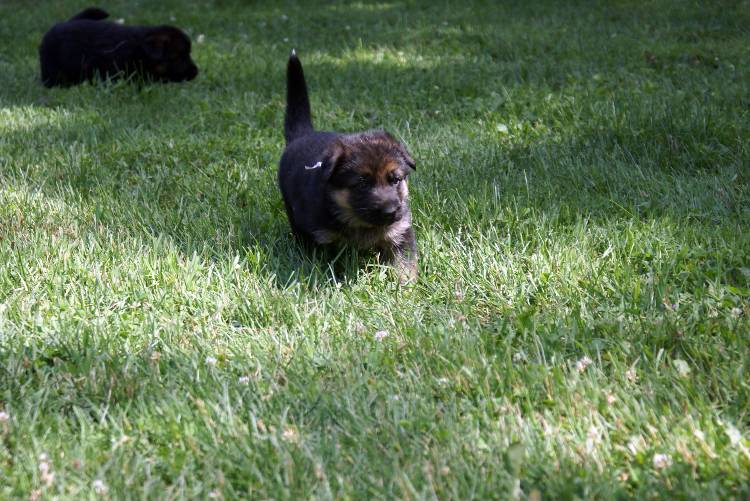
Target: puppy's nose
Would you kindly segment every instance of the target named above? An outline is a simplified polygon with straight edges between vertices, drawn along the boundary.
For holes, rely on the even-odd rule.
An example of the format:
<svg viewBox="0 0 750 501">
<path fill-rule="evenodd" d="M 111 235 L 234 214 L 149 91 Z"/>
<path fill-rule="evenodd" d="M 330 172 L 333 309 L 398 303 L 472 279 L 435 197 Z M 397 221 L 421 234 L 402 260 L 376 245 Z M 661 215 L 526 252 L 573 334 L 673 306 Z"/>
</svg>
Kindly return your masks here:
<svg viewBox="0 0 750 501">
<path fill-rule="evenodd" d="M 398 220 L 401 216 L 400 206 L 395 204 L 390 205 L 386 206 L 381 209 L 381 213 L 384 219 L 390 222 L 394 222 Z"/>
</svg>

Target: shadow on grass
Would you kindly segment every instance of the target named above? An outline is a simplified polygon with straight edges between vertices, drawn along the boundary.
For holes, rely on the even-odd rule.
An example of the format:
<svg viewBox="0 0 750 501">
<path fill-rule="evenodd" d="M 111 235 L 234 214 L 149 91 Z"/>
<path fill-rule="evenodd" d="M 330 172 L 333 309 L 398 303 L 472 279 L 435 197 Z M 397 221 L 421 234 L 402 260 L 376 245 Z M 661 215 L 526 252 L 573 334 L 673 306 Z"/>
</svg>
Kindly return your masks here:
<svg viewBox="0 0 750 501">
<path fill-rule="evenodd" d="M 263 268 L 275 276 L 279 287 L 300 279 L 311 285 L 350 281 L 367 258 L 351 250 L 339 255 L 329 250 L 312 253 L 299 246 L 290 232 L 275 183 L 275 155 L 250 149 L 236 133 L 225 144 L 218 130 L 195 134 L 196 126 L 182 122 L 177 110 L 181 105 L 179 97 L 160 103 L 155 109 L 132 98 L 130 104 L 137 112 L 127 117 L 94 106 L 78 106 L 54 119 L 22 126 L 4 135 L 7 158 L 23 159 L 23 148 L 45 151 L 39 170 L 6 171 L 4 177 L 19 180 L 52 196 L 61 196 L 70 204 L 83 204 L 94 213 L 98 222 L 113 228 L 127 228 L 132 235 L 167 235 L 187 255 L 197 252 L 223 261 L 258 246 Z M 438 161 L 423 154 L 414 185 L 415 210 L 425 218 L 416 222 L 417 227 L 436 226 L 455 232 L 468 222 L 461 210 L 433 214 L 427 209 L 451 191 L 459 194 L 459 200 L 473 197 L 481 206 L 497 185 L 503 190 L 498 204 L 559 213 L 564 205 L 570 225 L 582 214 L 592 219 L 612 219 L 613 208 L 646 204 L 648 210 L 638 209 L 639 217 L 648 218 L 668 215 L 678 219 L 701 214 L 688 204 L 667 206 L 640 194 L 637 184 L 614 190 L 603 164 L 611 160 L 645 169 L 649 177 L 674 174 L 668 163 L 676 159 L 694 162 L 678 171 L 683 178 L 703 178 L 710 167 L 708 156 L 696 157 L 689 146 L 682 152 L 673 152 L 668 135 L 658 121 L 645 121 L 617 131 L 576 129 L 578 135 L 550 140 L 542 134 L 533 141 L 518 144 L 489 141 L 485 134 L 472 139 L 447 141 L 448 154 Z M 737 196 L 725 200 L 705 201 L 703 208 L 715 218 L 738 211 Z M 427 134 L 452 135 L 452 124 L 431 119 Z M 158 126 L 135 124 L 140 108 L 162 118 Z M 364 79 L 375 78 L 379 71 L 378 65 L 359 65 L 355 71 Z M 563 172 L 549 172 L 543 164 L 562 159 L 570 168 Z M 484 217 L 481 211 L 474 214 L 474 225 L 492 224 L 491 213 Z M 434 147 L 413 133 L 411 139 L 417 149 Z M 395 81 L 423 73 L 404 69 Z M 601 156 L 610 144 L 620 145 L 620 150 Z M 723 161 L 732 163 L 730 147 Z M 281 150 L 280 137 L 275 140 L 277 153 Z M 445 165 L 456 159 L 459 167 Z M 535 187 L 528 190 L 529 175 Z M 221 158 L 210 159 L 214 150 Z M 322 69 L 313 63 L 310 71 Z M 554 194 L 555 183 L 562 189 Z M 69 145 L 60 151 L 57 145 Z M 250 154 L 254 159 L 243 161 Z"/>
</svg>

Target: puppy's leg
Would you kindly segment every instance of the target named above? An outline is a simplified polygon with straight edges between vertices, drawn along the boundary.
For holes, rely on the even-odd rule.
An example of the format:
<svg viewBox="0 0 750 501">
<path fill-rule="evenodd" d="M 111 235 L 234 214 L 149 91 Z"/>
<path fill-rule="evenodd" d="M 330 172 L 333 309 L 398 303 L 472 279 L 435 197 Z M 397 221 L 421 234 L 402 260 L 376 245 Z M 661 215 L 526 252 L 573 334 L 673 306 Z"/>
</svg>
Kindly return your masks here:
<svg viewBox="0 0 750 501">
<path fill-rule="evenodd" d="M 393 266 L 399 276 L 399 279 L 402 284 L 412 283 L 417 280 L 418 268 L 417 263 L 418 257 L 415 234 L 413 229 L 410 225 L 402 235 L 400 241 L 385 249 L 385 256 L 389 264 Z"/>
</svg>

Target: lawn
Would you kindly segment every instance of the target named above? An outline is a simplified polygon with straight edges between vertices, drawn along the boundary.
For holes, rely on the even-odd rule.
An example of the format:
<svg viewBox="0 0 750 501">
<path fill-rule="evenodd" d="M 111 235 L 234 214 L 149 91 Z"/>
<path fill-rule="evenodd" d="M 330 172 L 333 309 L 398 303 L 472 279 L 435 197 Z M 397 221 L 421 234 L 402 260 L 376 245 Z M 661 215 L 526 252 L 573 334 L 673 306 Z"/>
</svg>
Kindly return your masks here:
<svg viewBox="0 0 750 501">
<path fill-rule="evenodd" d="M 399 2 L 359 3 L 241 1 L 108 2 L 105 9 L 128 24 L 172 22 L 190 34 L 200 75 L 190 83 L 138 87 L 120 82 L 47 90 L 38 81 L 37 45 L 47 28 L 88 5 L 77 1 L 0 2 L 0 499 L 235 499 L 497 499 L 646 498 L 745 499 L 750 493 L 750 7 L 746 1 Z M 409 186 L 421 260 L 417 284 L 403 287 L 367 252 L 309 253 L 292 238 L 276 183 L 276 168 L 283 146 L 284 68 L 292 46 L 305 65 L 316 126 L 343 131 L 384 127 L 406 142 L 418 164 Z"/>
</svg>

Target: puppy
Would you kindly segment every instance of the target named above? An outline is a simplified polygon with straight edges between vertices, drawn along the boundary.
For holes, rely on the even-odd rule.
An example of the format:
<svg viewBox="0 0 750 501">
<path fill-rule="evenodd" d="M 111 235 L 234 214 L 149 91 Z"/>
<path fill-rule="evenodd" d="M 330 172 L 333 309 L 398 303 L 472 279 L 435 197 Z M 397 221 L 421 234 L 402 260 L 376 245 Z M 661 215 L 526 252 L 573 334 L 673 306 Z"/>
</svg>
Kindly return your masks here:
<svg viewBox="0 0 750 501">
<path fill-rule="evenodd" d="M 74 85 L 92 79 L 98 74 L 101 78 L 140 76 L 155 81 L 182 81 L 195 79 L 199 70 L 190 57 L 191 41 L 179 28 L 165 25 L 157 26 L 125 26 L 103 20 L 109 16 L 107 12 L 97 8 L 88 8 L 67 21 L 56 24 L 43 37 L 39 50 L 42 81 L 46 87 Z"/>
<path fill-rule="evenodd" d="M 417 249 L 408 200 L 407 177 L 415 167 L 415 162 L 404 146 L 385 131 L 373 131 L 351 134 L 315 131 L 312 124 L 309 100 L 302 65 L 293 50 L 287 68 L 287 98 L 284 127 L 286 146 L 280 161 L 278 180 L 290 224 L 294 233 L 303 240 L 316 244 L 349 244 L 356 247 L 380 251 L 387 261 L 397 267 L 403 281 L 415 279 L 417 274 Z"/>
</svg>

